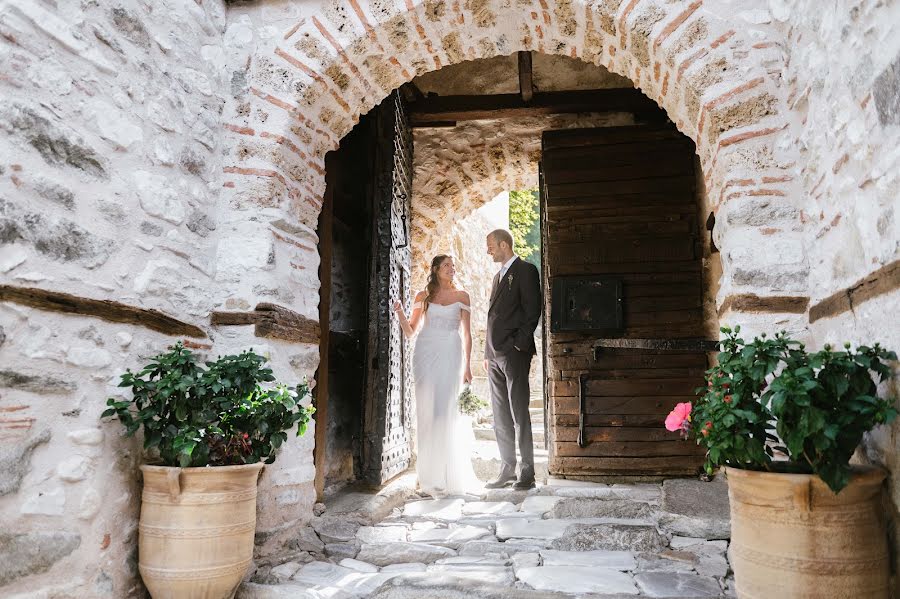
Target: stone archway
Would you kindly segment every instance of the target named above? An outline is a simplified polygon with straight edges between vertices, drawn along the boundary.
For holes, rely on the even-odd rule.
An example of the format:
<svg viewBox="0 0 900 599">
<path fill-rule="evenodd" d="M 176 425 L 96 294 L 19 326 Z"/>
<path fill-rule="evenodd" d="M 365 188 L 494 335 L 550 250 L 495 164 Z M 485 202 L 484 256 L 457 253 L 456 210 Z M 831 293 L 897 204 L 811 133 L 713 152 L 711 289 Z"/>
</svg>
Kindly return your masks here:
<svg viewBox="0 0 900 599">
<path fill-rule="evenodd" d="M 549 1 L 407 2 L 402 7 L 393 3 L 349 1 L 327 5 L 322 13 L 304 17 L 257 51 L 244 77 L 245 87 L 231 118 L 231 142 L 226 159 L 225 203 L 235 210 L 260 204 L 280 213 L 281 232 L 275 233 L 273 253 L 285 254 L 293 269 L 292 280 L 312 294 L 317 289 L 315 227 L 324 185 L 324 156 L 360 117 L 395 88 L 417 75 L 462 61 L 527 50 L 576 57 L 630 78 L 644 93 L 664 108 L 677 127 L 696 142 L 711 210 L 717 212 L 716 243 L 723 251 L 723 271 L 718 300 L 721 310 L 741 310 L 747 297 L 767 297 L 805 291 L 806 264 L 794 210 L 771 210 L 766 219 L 759 219 L 742 203 L 729 203 L 737 197 L 788 203 L 794 194 L 793 163 L 778 155 L 778 136 L 794 124 L 778 79 L 783 61 L 778 31 L 736 20 L 730 7 L 701 1 L 668 3 L 646 0 L 586 2 Z M 263 264 L 257 267 L 242 260 L 242 288 L 268 277 Z M 235 226 L 236 241 L 255 235 L 267 224 Z M 766 256 L 744 250 L 762 242 L 777 244 L 780 251 Z M 296 308 L 314 317 L 314 306 L 304 299 Z M 780 312 L 777 305 L 764 311 Z"/>
<path fill-rule="evenodd" d="M 223 116 L 226 130 L 216 278 L 223 283 L 223 297 L 253 304 L 273 296 L 296 312 L 316 321 L 319 290 L 316 228 L 325 186 L 324 157 L 353 126 L 355 122 L 396 88 L 418 75 L 452 64 L 527 50 L 578 58 L 622 75 L 663 108 L 681 132 L 694 140 L 705 180 L 706 204 L 716 214 L 715 241 L 722 254 L 722 273 L 716 301 L 721 319 L 740 312 L 742 323 L 805 329 L 807 267 L 793 159 L 778 148 L 782 136 L 795 138 L 799 119 L 790 109 L 779 79 L 784 65 L 781 31 L 754 22 L 752 11 L 738 18 L 729 3 L 709 1 L 663 3 L 657 0 L 601 0 L 596 2 L 553 0 L 431 0 L 422 3 L 346 0 L 309 8 L 297 8 L 277 32 L 263 6 L 234 6 L 235 38 L 258 35 L 263 41 L 248 55 L 235 62 L 231 80 L 235 98 Z M 271 529 L 304 516 L 308 508 L 299 500 L 278 504 L 277 517 L 261 506 L 261 526 Z M 298 369 L 313 377 L 317 362 L 316 346 L 304 347 Z M 774 251 L 754 251 L 764 244 Z"/>
</svg>

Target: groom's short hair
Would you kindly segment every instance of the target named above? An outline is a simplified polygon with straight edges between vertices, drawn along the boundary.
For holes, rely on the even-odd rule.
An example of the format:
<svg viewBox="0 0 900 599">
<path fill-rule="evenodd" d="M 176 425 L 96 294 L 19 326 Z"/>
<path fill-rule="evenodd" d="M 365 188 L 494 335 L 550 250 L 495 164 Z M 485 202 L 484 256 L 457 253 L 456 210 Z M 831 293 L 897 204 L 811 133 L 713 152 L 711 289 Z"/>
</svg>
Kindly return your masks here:
<svg viewBox="0 0 900 599">
<path fill-rule="evenodd" d="M 488 236 L 493 238 L 498 244 L 504 241 L 512 250 L 513 246 L 513 239 L 511 233 L 504 229 L 497 229 L 491 232 L 490 232 Z"/>
</svg>

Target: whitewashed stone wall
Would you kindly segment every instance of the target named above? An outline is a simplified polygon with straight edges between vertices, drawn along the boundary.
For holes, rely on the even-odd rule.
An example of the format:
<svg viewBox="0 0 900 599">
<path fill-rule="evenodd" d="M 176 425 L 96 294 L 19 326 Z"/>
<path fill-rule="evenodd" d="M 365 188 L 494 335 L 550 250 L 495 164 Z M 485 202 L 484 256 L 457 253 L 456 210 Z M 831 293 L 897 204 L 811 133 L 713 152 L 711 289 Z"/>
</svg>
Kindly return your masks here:
<svg viewBox="0 0 900 599">
<path fill-rule="evenodd" d="M 0 6 L 0 284 L 44 289 L 156 309 L 208 330 L 211 338 L 192 340 L 201 353 L 210 356 L 252 347 L 272 355 L 278 373 L 290 383 L 314 369 L 318 354 L 278 343 L 260 344 L 247 327 L 218 332 L 208 327 L 212 309 L 245 309 L 253 306 L 233 292 L 229 269 L 247 266 L 250 244 L 235 245 L 220 235 L 236 227 L 222 203 L 223 165 L 222 111 L 232 88 L 223 48 L 229 37 L 224 2 L 145 2 L 141 1 L 64 3 L 23 0 Z M 118 375 L 178 340 L 145 328 L 44 311 L 0 302 L 0 593 L 5 596 L 122 597 L 140 594 L 136 563 L 141 457 L 139 440 L 124 440 L 118 423 L 98 421 L 107 397 L 119 394 Z M 262 539 L 280 526 L 308 517 L 312 500 L 311 436 L 289 445 L 279 463 L 266 469 L 260 503 Z"/>
<path fill-rule="evenodd" d="M 50 289 L 159 309 L 210 331 L 206 352 L 219 353 L 258 343 L 247 328 L 209 330 L 210 309 L 248 309 L 269 300 L 315 319 L 318 300 L 316 223 L 324 187 L 324 156 L 364 113 L 402 83 L 444 65 L 526 49 L 581 58 L 628 78 L 664 108 L 681 130 L 696 141 L 710 204 L 717 212 L 716 243 L 722 251 L 722 283 L 717 297 L 723 319 L 768 329 L 786 326 L 815 340 L 884 341 L 897 348 L 897 291 L 810 326 L 807 313 L 740 309 L 735 298 L 808 297 L 813 304 L 897 259 L 897 3 L 784 0 L 631 1 L 403 2 L 372 0 L 237 3 L 137 0 L 66 2 L 18 0 L 0 5 L 0 284 Z M 118 438 L 118 425 L 97 425 L 97 417 L 117 375 L 174 340 L 146 329 L 28 309 L 6 302 L 0 305 L 0 542 L 0 561 L 16 558 L 0 583 L 3 595 L 128 596 L 136 591 L 137 445 Z M 289 446 L 262 482 L 259 517 L 263 553 L 274 550 L 312 512 L 311 434 Z M 283 378 L 313 373 L 318 361 L 315 345 L 264 344 Z M 896 428 L 872 435 L 868 455 L 896 470 Z"/>
<path fill-rule="evenodd" d="M 811 0 L 771 0 L 769 18 L 781 28 L 791 57 L 783 73 L 792 108 L 803 123 L 796 137 L 785 135 L 780 145 L 797 150 L 800 157 L 795 168 L 802 185 L 801 219 L 804 225 L 804 242 L 810 265 L 809 292 L 813 305 L 852 286 L 871 273 L 900 259 L 900 60 L 900 4 L 893 2 L 829 2 L 827 7 Z M 896 288 L 896 269 L 894 291 L 873 298 L 833 317 L 819 319 L 810 325 L 809 335 L 816 348 L 828 343 L 838 347 L 846 341 L 869 345 L 876 342 L 900 352 L 900 292 Z M 893 474 L 889 479 L 893 537 L 897 539 L 898 506 L 900 502 L 900 421 L 882 428 L 867 437 L 863 459 L 886 465 Z M 900 398 L 898 379 L 883 391 Z"/>
<path fill-rule="evenodd" d="M 212 258 L 217 236 L 218 188 L 221 184 L 221 81 L 204 56 L 221 46 L 226 11 L 222 2 L 116 3 L 52 3 L 26 0 L 4 4 L 0 12 L 0 95 L 0 270 L 3 284 L 48 289 L 156 309 L 199 323 L 215 304 Z M 140 444 L 119 438 L 120 427 L 98 421 L 107 397 L 118 393 L 116 375 L 176 340 L 144 329 L 4 304 L 0 304 L 0 549 L 0 594 L 8 596 L 27 591 L 73 596 L 129 596 L 137 593 L 136 558 Z"/>
</svg>

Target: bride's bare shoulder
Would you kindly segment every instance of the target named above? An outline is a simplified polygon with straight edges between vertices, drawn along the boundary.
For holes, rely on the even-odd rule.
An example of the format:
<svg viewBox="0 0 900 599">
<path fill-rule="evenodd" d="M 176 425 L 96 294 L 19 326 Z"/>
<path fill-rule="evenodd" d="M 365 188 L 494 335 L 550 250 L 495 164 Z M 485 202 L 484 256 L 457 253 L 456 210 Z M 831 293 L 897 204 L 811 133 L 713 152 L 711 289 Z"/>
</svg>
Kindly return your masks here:
<svg viewBox="0 0 900 599">
<path fill-rule="evenodd" d="M 463 290 L 457 290 L 457 301 L 458 301 L 466 305 L 471 305 L 471 301 L 470 298 L 469 293 Z"/>
<path fill-rule="evenodd" d="M 424 291 L 424 290 L 417 293 L 414 301 L 417 302 L 423 301 L 427 296 L 427 291 Z"/>
</svg>

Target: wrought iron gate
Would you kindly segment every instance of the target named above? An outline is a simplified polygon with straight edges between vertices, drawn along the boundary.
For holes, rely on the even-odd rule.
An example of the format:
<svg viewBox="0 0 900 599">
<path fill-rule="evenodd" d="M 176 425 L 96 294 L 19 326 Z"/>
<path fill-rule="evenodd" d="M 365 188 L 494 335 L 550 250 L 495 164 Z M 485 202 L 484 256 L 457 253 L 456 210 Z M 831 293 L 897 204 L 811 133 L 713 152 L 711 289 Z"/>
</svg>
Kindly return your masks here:
<svg viewBox="0 0 900 599">
<path fill-rule="evenodd" d="M 377 134 L 375 165 L 374 192 L 376 216 L 369 302 L 370 309 L 369 372 L 365 412 L 363 459 L 363 476 L 370 483 L 380 485 L 408 468 L 411 460 L 411 420 L 412 416 L 411 361 L 410 346 L 392 312 L 392 306 L 398 299 L 408 308 L 411 255 L 409 232 L 409 217 L 411 201 L 413 139 L 402 99 L 396 90 L 376 108 Z"/>
</svg>

